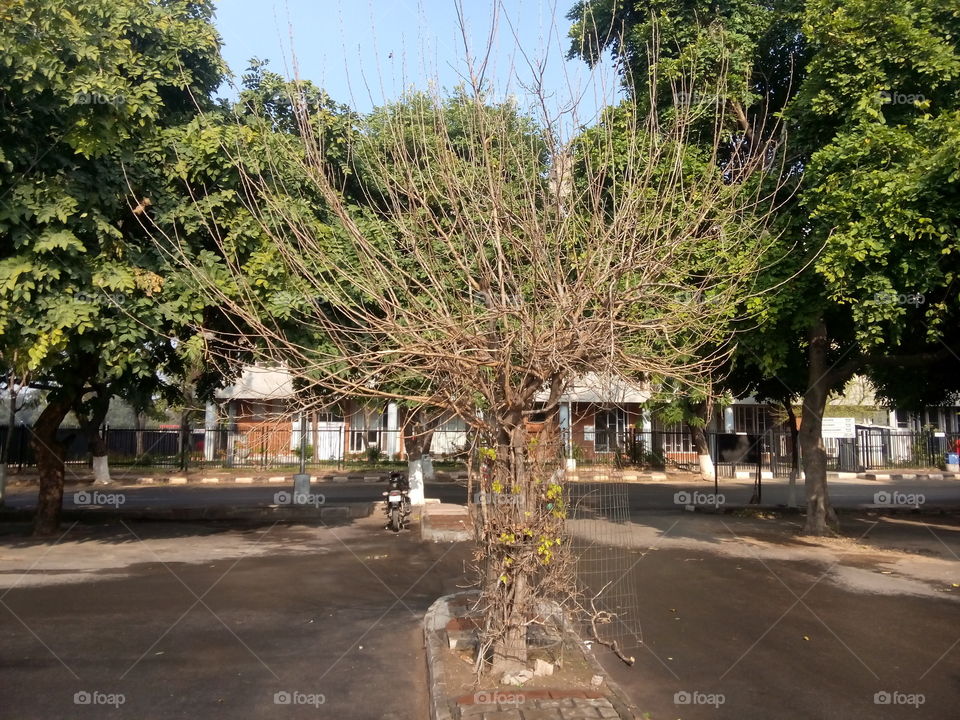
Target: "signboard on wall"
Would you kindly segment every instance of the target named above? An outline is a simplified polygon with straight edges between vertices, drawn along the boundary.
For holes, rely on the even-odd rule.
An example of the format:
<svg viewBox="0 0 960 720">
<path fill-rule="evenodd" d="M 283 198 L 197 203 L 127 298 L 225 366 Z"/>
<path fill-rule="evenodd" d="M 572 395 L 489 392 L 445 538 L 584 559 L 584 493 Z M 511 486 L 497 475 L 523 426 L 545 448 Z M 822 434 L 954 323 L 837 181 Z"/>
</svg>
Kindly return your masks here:
<svg viewBox="0 0 960 720">
<path fill-rule="evenodd" d="M 761 459 L 760 450 L 760 437 L 743 433 L 725 433 L 716 435 L 718 462 L 741 464 L 752 464 L 759 463 Z"/>
<path fill-rule="evenodd" d="M 824 417 L 822 421 L 822 437 L 827 438 L 853 438 L 856 436 L 855 423 L 855 419 L 851 417 Z"/>
</svg>

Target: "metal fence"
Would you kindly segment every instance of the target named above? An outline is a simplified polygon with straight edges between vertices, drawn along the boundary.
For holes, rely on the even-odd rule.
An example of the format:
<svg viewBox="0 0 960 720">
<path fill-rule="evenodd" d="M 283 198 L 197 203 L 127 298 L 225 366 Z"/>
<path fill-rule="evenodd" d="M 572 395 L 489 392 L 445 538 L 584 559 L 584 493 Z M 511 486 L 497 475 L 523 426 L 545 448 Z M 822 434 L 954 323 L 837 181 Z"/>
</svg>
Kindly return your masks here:
<svg viewBox="0 0 960 720">
<path fill-rule="evenodd" d="M 104 427 L 102 431 L 111 464 L 119 466 L 257 468 L 291 468 L 299 465 L 302 441 L 307 468 L 318 468 L 405 463 L 403 432 L 395 429 L 354 427 L 340 423 L 310 425 L 303 442 L 298 424 L 291 423 L 228 428 L 188 428 L 185 432 L 175 427 L 139 429 Z M 824 438 L 829 470 L 858 472 L 907 468 L 944 468 L 948 454 L 960 450 L 960 434 L 859 426 L 852 438 Z M 629 429 L 589 435 L 560 433 L 563 456 L 574 458 L 580 466 L 606 465 L 697 470 L 700 463 L 689 432 Z M 793 461 L 790 433 L 779 429 L 756 434 L 704 433 L 719 476 L 732 476 L 736 470 L 761 468 L 779 477 L 788 475 Z M 436 463 L 467 464 L 472 437 L 466 429 L 438 429 L 434 433 L 430 451 Z M 61 428 L 57 437 L 65 447 L 66 463 L 85 464 L 90 462 L 87 439 L 79 429 Z M 8 463 L 21 468 L 36 465 L 28 427 L 16 426 L 13 431 Z M 10 430 L 0 425 L 0 448 Z"/>
<path fill-rule="evenodd" d="M 302 446 L 306 468 L 337 468 L 349 465 L 386 465 L 406 462 L 403 433 L 397 429 L 333 427 L 309 427 L 303 444 L 299 426 L 283 425 L 256 425 L 240 428 L 157 428 L 143 429 L 104 427 L 101 431 L 111 466 L 125 466 L 197 468 L 208 467 L 235 468 L 291 468 L 299 466 Z M 468 437 L 466 430 L 440 429 L 433 433 L 431 452 L 435 462 L 466 462 Z M 21 468 L 34 466 L 36 462 L 29 426 L 16 426 L 13 431 L 8 463 Z M 65 446 L 65 461 L 70 465 L 90 463 L 87 437 L 78 429 L 62 428 L 58 432 L 58 441 Z M 0 425 L 0 448 L 9 429 Z"/>
<path fill-rule="evenodd" d="M 824 438 L 828 470 L 856 472 L 875 470 L 944 468 L 950 453 L 960 452 L 960 434 L 930 430 L 918 431 L 858 425 L 853 436 L 846 438 Z M 699 458 L 689 432 L 627 429 L 619 432 L 597 433 L 586 439 L 575 432 L 572 443 L 565 437 L 565 453 L 580 465 L 596 464 L 681 469 L 695 471 L 699 470 Z M 781 428 L 758 433 L 704 433 L 710 454 L 720 476 L 731 476 L 738 470 L 759 468 L 778 477 L 788 476 L 793 463 L 793 444 L 790 432 Z"/>
</svg>

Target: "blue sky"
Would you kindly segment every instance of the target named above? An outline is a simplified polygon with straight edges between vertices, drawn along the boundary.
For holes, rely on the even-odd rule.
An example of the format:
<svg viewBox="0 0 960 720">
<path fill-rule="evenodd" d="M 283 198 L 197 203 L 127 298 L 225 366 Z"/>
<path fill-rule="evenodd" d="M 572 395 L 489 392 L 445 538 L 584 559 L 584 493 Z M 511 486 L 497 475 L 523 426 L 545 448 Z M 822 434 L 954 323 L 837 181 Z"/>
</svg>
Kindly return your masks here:
<svg viewBox="0 0 960 720">
<path fill-rule="evenodd" d="M 233 71 L 239 76 L 250 57 L 269 58 L 273 70 L 289 76 L 293 73 L 292 58 L 295 54 L 301 76 L 324 88 L 334 99 L 362 111 L 397 97 L 405 88 L 435 85 L 449 89 L 462 81 L 465 53 L 454 0 L 217 0 L 217 26 L 224 40 L 223 54 Z M 581 60 L 566 61 L 568 21 L 565 17 L 575 0 L 503 0 L 489 62 L 489 76 L 498 95 L 515 94 L 521 99 L 528 95 L 518 81 L 528 82 L 531 75 L 525 56 L 545 60 L 545 84 L 550 94 L 551 112 L 573 105 L 577 108 L 576 123 L 568 117 L 562 125 L 591 124 L 598 108 L 614 99 L 619 85 L 609 62 L 593 72 Z M 478 53 L 486 46 L 494 15 L 492 0 L 463 0 L 471 52 Z"/>
</svg>

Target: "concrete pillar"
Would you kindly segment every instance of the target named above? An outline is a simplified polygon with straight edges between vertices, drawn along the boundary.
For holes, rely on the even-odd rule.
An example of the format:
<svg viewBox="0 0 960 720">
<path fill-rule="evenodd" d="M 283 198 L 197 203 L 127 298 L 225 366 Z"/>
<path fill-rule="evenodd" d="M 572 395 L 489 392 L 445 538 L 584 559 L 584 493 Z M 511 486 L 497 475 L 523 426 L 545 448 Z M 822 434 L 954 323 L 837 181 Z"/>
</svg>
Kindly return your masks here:
<svg viewBox="0 0 960 720">
<path fill-rule="evenodd" d="M 386 429 L 386 436 L 383 449 L 386 455 L 391 459 L 395 459 L 399 453 L 398 410 L 397 402 L 390 401 L 387 406 L 386 417 L 387 422 Z"/>
<path fill-rule="evenodd" d="M 228 400 L 227 406 L 228 410 L 228 420 L 226 433 L 227 435 L 225 463 L 226 467 L 233 467 L 234 461 L 236 426 L 236 419 L 235 400 Z"/>
<path fill-rule="evenodd" d="M 729 406 L 723 409 L 724 431 L 726 433 L 734 433 L 735 431 L 734 411 L 732 406 Z"/>
<path fill-rule="evenodd" d="M 571 403 L 560 403 L 558 410 L 558 420 L 561 439 L 565 447 L 566 463 L 567 470 L 574 470 L 576 467 L 576 462 L 573 455 L 573 448 L 572 425 L 571 418 L 572 412 Z"/>
<path fill-rule="evenodd" d="M 205 408 L 204 457 L 205 461 L 210 462 L 214 460 L 217 440 L 217 410 L 216 405 L 212 402 L 207 402 Z"/>
</svg>

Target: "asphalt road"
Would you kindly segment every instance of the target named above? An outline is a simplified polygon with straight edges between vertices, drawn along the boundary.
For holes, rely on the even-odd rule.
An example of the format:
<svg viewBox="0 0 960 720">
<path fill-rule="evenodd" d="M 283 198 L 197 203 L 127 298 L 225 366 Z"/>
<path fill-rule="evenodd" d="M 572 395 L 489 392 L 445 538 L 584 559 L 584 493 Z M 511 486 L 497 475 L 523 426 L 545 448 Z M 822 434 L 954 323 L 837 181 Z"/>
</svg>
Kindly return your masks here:
<svg viewBox="0 0 960 720">
<path fill-rule="evenodd" d="M 635 590 L 630 629 L 620 640 L 637 662 L 629 667 L 604 649 L 600 650 L 603 665 L 645 713 L 656 719 L 819 720 L 882 720 L 898 718 L 945 720 L 958 717 L 960 691 L 960 603 L 954 598 L 934 599 L 849 592 L 821 579 L 828 568 L 814 563 L 735 558 L 681 550 L 661 550 L 641 558 L 619 583 Z"/>
<path fill-rule="evenodd" d="M 464 546 L 422 544 L 411 531 L 397 534 L 383 530 L 378 516 L 337 528 L 309 528 L 278 525 L 238 531 L 224 526 L 146 523 L 114 528 L 76 528 L 63 543 L 79 542 L 77 552 L 96 553 L 100 571 L 87 570 L 81 583 L 11 588 L 0 594 L 0 720 L 48 720 L 52 718 L 215 719 L 277 718 L 422 720 L 428 716 L 421 617 L 436 597 L 458 590 L 467 552 Z M 160 533 L 154 560 L 117 570 L 119 547 L 153 542 Z M 28 551 L 32 542 L 7 535 L 0 539 L 0 552 L 15 544 Z M 214 542 L 213 556 L 203 561 L 191 553 Z M 33 568 L 25 584 L 43 574 L 55 580 L 57 573 Z"/>
<path fill-rule="evenodd" d="M 184 718 L 301 718 L 419 720 L 426 718 L 426 684 L 420 618 L 435 597 L 462 589 L 470 546 L 420 543 L 413 532 L 388 533 L 379 515 L 330 528 L 279 524 L 109 522 L 74 525 L 53 545 L 28 538 L 28 523 L 0 525 L 0 720 L 134 718 L 141 720 Z M 607 669 L 639 706 L 654 719 L 818 720 L 823 719 L 954 718 L 960 701 L 960 602 L 951 589 L 960 579 L 959 560 L 933 582 L 945 592 L 925 596 L 850 588 L 835 581 L 836 563 L 805 555 L 816 549 L 784 530 L 778 552 L 755 550 L 750 528 L 781 527 L 781 522 L 656 510 L 640 520 L 654 529 L 638 548 L 597 549 L 579 556 L 581 573 L 596 569 L 590 580 L 627 605 L 621 644 L 637 661 L 629 668 L 599 649 Z M 917 521 L 910 528 L 891 520 L 893 546 L 908 546 L 910 537 L 938 550 L 940 559 L 956 558 L 959 526 L 945 520 L 934 528 Z M 868 552 L 844 561 L 848 572 L 867 572 L 871 582 L 891 583 Z M 606 523 L 609 529 L 633 533 L 631 524 Z M 921 550 L 913 561 L 922 566 L 932 560 Z M 884 696 L 904 702 L 883 704 Z"/>
<path fill-rule="evenodd" d="M 275 504 L 277 493 L 290 491 L 290 485 L 253 486 L 223 485 L 156 486 L 112 486 L 95 489 L 105 494 L 123 493 L 123 508 L 245 506 L 252 507 Z M 853 481 L 845 480 L 829 482 L 830 498 L 838 508 L 887 507 L 931 507 L 960 508 L 960 481 Z M 689 504 L 709 507 L 713 502 L 713 485 L 706 483 L 647 482 L 616 485 L 628 492 L 630 507 L 634 510 L 662 510 L 679 509 Z M 322 497 L 325 504 L 364 503 L 379 500 L 385 486 L 381 483 L 365 484 L 322 483 L 313 485 L 311 492 Z M 753 493 L 752 482 L 727 480 L 718 483 L 722 505 L 748 505 Z M 445 502 L 464 503 L 466 498 L 465 482 L 455 483 L 428 483 L 425 495 Z M 787 505 L 788 487 L 785 480 L 764 480 L 762 486 L 763 505 Z M 10 488 L 6 506 L 13 508 L 29 508 L 35 504 L 36 492 L 33 488 Z M 573 483 L 571 488 L 575 498 L 592 493 L 604 494 L 610 485 L 587 483 Z M 75 493 L 92 487 L 88 486 L 70 486 L 65 494 L 65 507 L 75 507 Z M 801 484 L 796 489 L 797 501 L 802 504 L 804 491 Z"/>
</svg>

